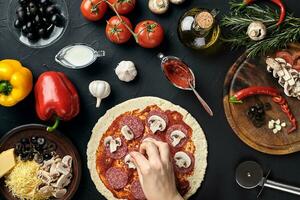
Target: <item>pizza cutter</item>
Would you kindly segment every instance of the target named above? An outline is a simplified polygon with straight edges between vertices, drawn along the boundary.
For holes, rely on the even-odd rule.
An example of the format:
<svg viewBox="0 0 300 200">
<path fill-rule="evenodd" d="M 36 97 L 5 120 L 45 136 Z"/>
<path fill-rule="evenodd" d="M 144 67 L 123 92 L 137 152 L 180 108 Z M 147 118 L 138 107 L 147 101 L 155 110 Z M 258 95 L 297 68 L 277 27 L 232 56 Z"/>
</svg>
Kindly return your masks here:
<svg viewBox="0 0 300 200">
<path fill-rule="evenodd" d="M 240 187 L 247 189 L 251 189 L 255 188 L 259 186 L 262 187 L 257 197 L 261 194 L 262 190 L 266 187 L 278 190 L 285 192 L 291 193 L 296 195 L 300 195 L 300 188 L 285 184 L 277 182 L 267 179 L 270 172 L 270 170 L 264 178 L 262 167 L 257 163 L 253 161 L 247 161 L 242 163 L 237 167 L 236 172 L 236 181 Z"/>
</svg>

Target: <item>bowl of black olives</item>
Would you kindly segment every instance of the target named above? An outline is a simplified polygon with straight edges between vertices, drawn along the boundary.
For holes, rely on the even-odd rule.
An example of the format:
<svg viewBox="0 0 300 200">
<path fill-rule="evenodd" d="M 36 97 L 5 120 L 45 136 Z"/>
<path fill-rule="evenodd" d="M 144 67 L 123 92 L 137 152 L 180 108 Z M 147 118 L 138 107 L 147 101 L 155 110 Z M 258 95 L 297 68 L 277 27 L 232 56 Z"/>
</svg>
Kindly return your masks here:
<svg viewBox="0 0 300 200">
<path fill-rule="evenodd" d="M 9 5 L 8 14 L 8 25 L 10 30 L 16 37 L 20 42 L 30 47 L 35 48 L 41 48 L 49 46 L 59 40 L 63 35 L 67 27 L 68 23 L 68 14 L 67 5 L 65 0 L 11 0 Z"/>
</svg>

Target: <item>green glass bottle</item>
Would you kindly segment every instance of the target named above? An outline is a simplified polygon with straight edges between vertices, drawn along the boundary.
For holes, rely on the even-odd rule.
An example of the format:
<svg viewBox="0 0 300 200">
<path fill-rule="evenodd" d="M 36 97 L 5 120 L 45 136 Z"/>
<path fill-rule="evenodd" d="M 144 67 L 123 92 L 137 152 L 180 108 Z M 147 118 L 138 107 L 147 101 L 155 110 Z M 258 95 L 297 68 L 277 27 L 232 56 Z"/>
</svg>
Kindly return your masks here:
<svg viewBox="0 0 300 200">
<path fill-rule="evenodd" d="M 217 23 L 215 19 L 216 15 L 218 14 L 218 10 L 211 10 L 199 8 L 194 8 L 189 10 L 179 19 L 178 28 L 178 35 L 181 42 L 186 46 L 196 50 L 202 50 L 214 47 L 218 40 L 220 35 L 220 27 Z"/>
</svg>

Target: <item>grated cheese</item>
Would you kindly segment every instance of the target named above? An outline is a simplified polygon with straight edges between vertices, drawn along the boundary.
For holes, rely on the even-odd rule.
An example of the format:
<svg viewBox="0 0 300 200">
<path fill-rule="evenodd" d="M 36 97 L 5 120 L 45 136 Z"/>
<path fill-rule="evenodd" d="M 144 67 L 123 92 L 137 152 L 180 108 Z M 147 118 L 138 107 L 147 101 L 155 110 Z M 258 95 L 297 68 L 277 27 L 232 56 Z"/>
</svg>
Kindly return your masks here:
<svg viewBox="0 0 300 200">
<path fill-rule="evenodd" d="M 16 165 L 11 172 L 11 173 L 6 176 L 5 183 L 9 190 L 13 195 L 13 196 L 18 198 L 22 200 L 44 200 L 49 198 L 51 196 L 49 196 L 36 191 L 38 187 L 42 182 L 41 180 L 37 178 L 37 173 L 40 167 L 40 165 L 33 161 L 27 161 L 25 162 L 18 159 Z"/>
</svg>

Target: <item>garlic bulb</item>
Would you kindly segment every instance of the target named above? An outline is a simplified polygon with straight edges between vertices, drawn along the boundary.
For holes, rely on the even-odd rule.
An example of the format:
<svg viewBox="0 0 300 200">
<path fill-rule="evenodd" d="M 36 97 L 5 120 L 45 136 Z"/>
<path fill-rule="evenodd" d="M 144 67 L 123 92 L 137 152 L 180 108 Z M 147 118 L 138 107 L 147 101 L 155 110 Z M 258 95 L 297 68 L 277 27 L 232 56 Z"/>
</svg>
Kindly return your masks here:
<svg viewBox="0 0 300 200">
<path fill-rule="evenodd" d="M 247 34 L 251 40 L 258 41 L 264 39 L 267 33 L 267 31 L 266 27 L 262 22 L 258 21 L 254 21 L 248 26 L 247 33 Z"/>
<path fill-rule="evenodd" d="M 94 81 L 92 81 L 89 85 L 89 90 L 92 95 L 97 98 L 96 108 L 97 107 L 99 107 L 102 99 L 103 99 L 109 96 L 111 91 L 110 85 L 106 81 L 96 80 Z"/>
<path fill-rule="evenodd" d="M 116 75 L 118 76 L 119 80 L 123 81 L 128 82 L 132 81 L 136 76 L 137 75 L 137 71 L 133 62 L 131 61 L 121 61 L 118 65 L 116 69 L 115 70 Z"/>
</svg>

